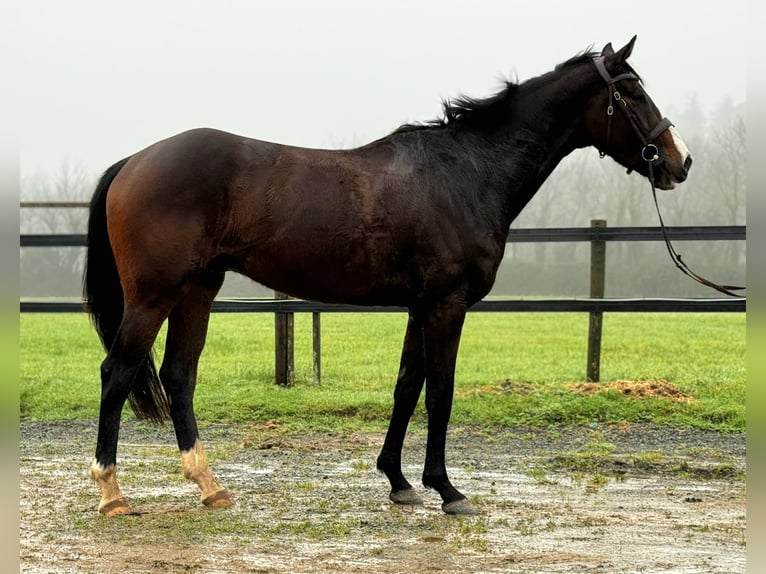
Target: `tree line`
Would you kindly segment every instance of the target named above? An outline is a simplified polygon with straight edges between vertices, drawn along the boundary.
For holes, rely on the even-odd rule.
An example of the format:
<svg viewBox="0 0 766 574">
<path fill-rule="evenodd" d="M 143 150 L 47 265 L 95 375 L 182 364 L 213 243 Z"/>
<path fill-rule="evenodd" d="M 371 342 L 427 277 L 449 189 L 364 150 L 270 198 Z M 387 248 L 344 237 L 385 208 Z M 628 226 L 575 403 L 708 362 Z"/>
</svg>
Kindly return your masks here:
<svg viewBox="0 0 766 574">
<path fill-rule="evenodd" d="M 724 100 L 711 114 L 705 114 L 693 96 L 681 110 L 668 109 L 691 151 L 694 162 L 688 181 L 673 190 L 657 192 L 665 223 L 671 226 L 745 225 L 746 201 L 744 104 L 738 105 Z M 572 153 L 558 167 L 511 227 L 588 227 L 592 219 L 606 219 L 609 226 L 654 226 L 659 225 L 648 181 L 637 174 L 626 175 L 625 170 L 609 158 L 600 160 L 596 151 L 590 148 Z M 589 245 L 585 243 L 554 243 L 508 244 L 492 296 L 587 296 L 589 283 Z M 675 269 L 662 243 L 610 242 L 607 246 L 606 297 L 717 296 L 714 292 L 693 282 Z M 22 297 L 79 297 L 84 255 L 83 248 L 25 248 L 21 250 L 20 288 Z M 745 244 L 741 241 L 683 242 L 675 246 L 686 262 L 697 272 L 719 282 L 745 284 Z M 80 166 L 66 163 L 54 174 L 38 174 L 21 179 L 21 201 L 88 201 L 99 174 L 90 173 Z M 85 233 L 88 209 L 24 208 L 20 210 L 20 233 Z M 270 290 L 230 273 L 220 295 L 253 297 L 270 296 Z"/>
</svg>

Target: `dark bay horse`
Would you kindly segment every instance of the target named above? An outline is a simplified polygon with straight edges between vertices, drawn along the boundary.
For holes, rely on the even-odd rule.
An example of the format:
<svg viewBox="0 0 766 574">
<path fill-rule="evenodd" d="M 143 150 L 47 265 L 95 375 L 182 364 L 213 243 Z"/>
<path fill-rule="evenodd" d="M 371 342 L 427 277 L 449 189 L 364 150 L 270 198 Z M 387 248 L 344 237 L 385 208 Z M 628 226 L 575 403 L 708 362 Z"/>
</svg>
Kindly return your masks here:
<svg viewBox="0 0 766 574">
<path fill-rule="evenodd" d="M 89 473 L 102 490 L 99 511 L 110 516 L 131 511 L 116 480 L 116 457 L 121 411 L 127 399 L 140 419 L 173 421 L 185 476 L 199 484 L 204 505 L 229 506 L 233 497 L 213 479 L 198 432 L 193 406 L 198 360 L 204 345 L 211 305 L 228 270 L 239 272 L 266 286 L 300 298 L 327 302 L 403 306 L 409 311 L 390 425 L 376 466 L 390 481 L 392 502 L 402 504 L 422 504 L 422 499 L 401 472 L 401 451 L 408 423 L 425 384 L 428 431 L 423 484 L 441 494 L 445 513 L 472 514 L 476 510 L 450 482 L 445 465 L 445 440 L 452 405 L 456 356 L 466 310 L 489 293 L 502 258 L 509 226 L 563 157 L 579 147 L 594 146 L 624 166 L 652 179 L 657 188 L 669 189 L 686 178 L 692 160 L 671 122 L 663 118 L 627 61 L 636 37 L 615 53 L 609 43 L 602 52 L 576 55 L 550 72 L 520 84 L 508 83 L 497 95 L 484 99 L 461 98 L 444 104 L 444 119 L 405 127 L 358 149 L 328 151 L 279 145 L 209 129 L 194 129 L 154 144 L 106 170 L 91 201 L 84 289 L 86 305 L 108 354 L 100 367 L 102 387 L 96 454 Z M 155 337 L 166 318 L 169 324 L 161 370 L 156 372 L 151 354 Z"/>
</svg>

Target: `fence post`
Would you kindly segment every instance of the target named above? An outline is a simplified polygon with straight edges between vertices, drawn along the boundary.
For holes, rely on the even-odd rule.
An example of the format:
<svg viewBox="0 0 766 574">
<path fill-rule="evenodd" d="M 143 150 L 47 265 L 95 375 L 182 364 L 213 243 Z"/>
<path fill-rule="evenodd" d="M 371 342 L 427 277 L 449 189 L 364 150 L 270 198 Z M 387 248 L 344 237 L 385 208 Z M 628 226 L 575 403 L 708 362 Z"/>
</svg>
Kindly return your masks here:
<svg viewBox="0 0 766 574">
<path fill-rule="evenodd" d="M 600 363 L 602 328 L 602 312 L 589 312 L 589 325 L 587 355 L 587 381 L 597 383 L 600 379 Z M 605 289 L 606 242 L 602 240 L 592 240 L 590 258 L 590 298 L 603 298 Z M 591 220 L 591 228 L 604 228 L 608 226 L 606 220 Z"/>
<path fill-rule="evenodd" d="M 276 384 L 284 386 L 291 386 L 294 382 L 294 314 L 290 312 L 275 312 L 275 380 Z M 290 297 L 283 293 L 275 291 L 275 299 L 280 300 L 285 300 Z"/>
<path fill-rule="evenodd" d="M 312 312 L 312 330 L 313 352 L 313 381 L 315 385 L 319 385 L 321 382 L 321 333 L 320 312 Z"/>
</svg>

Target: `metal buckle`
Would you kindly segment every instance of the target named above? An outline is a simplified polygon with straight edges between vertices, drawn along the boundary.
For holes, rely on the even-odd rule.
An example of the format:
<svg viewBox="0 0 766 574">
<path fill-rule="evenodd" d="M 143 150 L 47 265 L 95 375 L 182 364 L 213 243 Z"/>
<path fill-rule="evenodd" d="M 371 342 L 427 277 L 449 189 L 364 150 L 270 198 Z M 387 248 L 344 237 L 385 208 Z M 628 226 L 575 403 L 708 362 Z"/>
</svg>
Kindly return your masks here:
<svg viewBox="0 0 766 574">
<path fill-rule="evenodd" d="M 641 155 L 644 160 L 648 162 L 655 161 L 659 159 L 659 151 L 656 145 L 650 143 L 645 146 L 644 147 L 641 152 Z"/>
</svg>

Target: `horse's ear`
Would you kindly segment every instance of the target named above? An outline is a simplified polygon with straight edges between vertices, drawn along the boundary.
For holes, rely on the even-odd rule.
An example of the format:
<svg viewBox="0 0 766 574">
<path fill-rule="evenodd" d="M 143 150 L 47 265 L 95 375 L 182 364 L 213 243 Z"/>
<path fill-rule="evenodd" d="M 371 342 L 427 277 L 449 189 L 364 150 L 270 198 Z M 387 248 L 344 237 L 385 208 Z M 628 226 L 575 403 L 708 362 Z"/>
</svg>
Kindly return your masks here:
<svg viewBox="0 0 766 574">
<path fill-rule="evenodd" d="M 615 59 L 621 62 L 625 62 L 629 58 L 632 53 L 633 49 L 637 37 L 635 34 L 630 41 L 622 48 L 615 54 Z"/>
<path fill-rule="evenodd" d="M 614 51 L 611 42 L 606 44 L 602 51 L 602 55 L 606 57 L 614 55 Z"/>
</svg>

